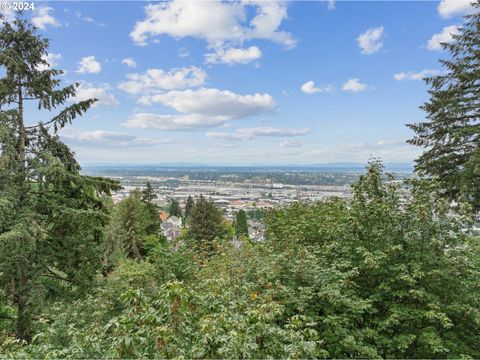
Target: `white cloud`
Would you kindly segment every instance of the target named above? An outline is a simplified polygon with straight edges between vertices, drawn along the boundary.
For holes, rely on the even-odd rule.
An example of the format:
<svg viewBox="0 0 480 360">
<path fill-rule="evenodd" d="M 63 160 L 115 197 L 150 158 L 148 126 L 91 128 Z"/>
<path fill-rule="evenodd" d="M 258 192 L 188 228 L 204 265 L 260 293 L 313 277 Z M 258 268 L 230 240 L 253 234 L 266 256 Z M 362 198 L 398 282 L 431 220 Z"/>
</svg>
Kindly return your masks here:
<svg viewBox="0 0 480 360">
<path fill-rule="evenodd" d="M 403 162 L 411 163 L 414 159 L 420 155 L 422 150 L 411 146 L 404 141 L 400 140 L 394 140 L 386 139 L 377 141 L 369 142 L 338 143 L 333 146 L 328 145 L 306 152 L 301 155 L 301 161 L 311 158 L 321 158 L 323 162 L 331 162 L 356 161 L 366 163 L 372 156 L 383 159 L 383 161 L 396 163 Z"/>
<path fill-rule="evenodd" d="M 357 39 L 359 45 L 361 49 L 362 54 L 370 55 L 375 53 L 381 49 L 383 45 L 382 41 L 382 37 L 384 29 L 383 27 L 375 27 L 377 28 L 372 28 L 361 34 L 359 36 Z"/>
<path fill-rule="evenodd" d="M 146 18 L 137 22 L 130 35 L 134 42 L 139 45 L 146 45 L 149 38 L 164 34 L 177 38 L 188 37 L 194 37 L 206 40 L 209 46 L 219 46 L 226 43 L 241 44 L 245 41 L 256 39 L 269 40 L 283 45 L 288 48 L 295 46 L 295 40 L 290 33 L 279 30 L 280 25 L 287 16 L 287 4 L 282 1 L 264 1 L 250 0 L 238 2 L 210 1 L 206 7 L 203 2 L 174 0 L 170 2 L 164 2 L 157 4 L 150 4 L 145 7 Z M 255 10 L 255 14 L 249 18 L 252 9 Z"/>
<path fill-rule="evenodd" d="M 462 15 L 474 13 L 475 9 L 471 4 L 473 0 L 441 0 L 438 6 L 438 12 L 440 16 L 447 19 L 457 15 Z"/>
<path fill-rule="evenodd" d="M 282 147 L 291 148 L 297 148 L 303 146 L 306 142 L 307 141 L 299 140 L 294 140 L 286 139 L 280 144 Z"/>
<path fill-rule="evenodd" d="M 182 58 L 188 57 L 190 55 L 189 51 L 185 48 L 182 48 L 178 49 L 178 56 Z"/>
<path fill-rule="evenodd" d="M 99 86 L 95 86 L 91 84 L 85 82 L 81 82 L 76 92 L 76 96 L 70 100 L 75 101 L 82 101 L 94 98 L 98 100 L 93 106 L 118 106 L 119 102 L 114 95 L 109 92 L 110 86 L 106 84 Z"/>
<path fill-rule="evenodd" d="M 334 86 L 330 84 L 325 86 L 326 87 L 319 88 L 315 87 L 315 85 L 314 81 L 308 81 L 301 86 L 301 91 L 302 91 L 307 94 L 311 95 L 312 94 L 321 92 L 325 92 L 329 93 L 334 91 Z"/>
<path fill-rule="evenodd" d="M 42 64 L 38 65 L 36 69 L 39 71 L 47 70 L 56 67 L 59 63 L 60 59 L 62 58 L 61 54 L 53 53 L 49 53 L 45 55 L 42 56 L 42 60 L 46 61 L 49 64 Z"/>
<path fill-rule="evenodd" d="M 169 144 L 173 142 L 173 139 L 169 138 L 162 138 L 158 139 L 148 138 L 140 138 L 133 135 L 123 133 L 99 130 L 87 131 L 80 131 L 69 129 L 63 129 L 61 132 L 61 139 L 68 144 L 87 147 L 126 148 L 149 147 L 164 144 Z"/>
<path fill-rule="evenodd" d="M 132 128 L 153 129 L 169 131 L 194 131 L 219 126 L 225 124 L 228 119 L 220 117 L 214 117 L 195 114 L 188 114 L 174 115 L 166 114 L 144 113 L 138 113 L 131 116 L 125 123 L 121 124 L 126 127 Z"/>
<path fill-rule="evenodd" d="M 402 72 L 398 73 L 393 76 L 395 80 L 399 81 L 410 80 L 422 80 L 427 77 L 438 75 L 440 74 L 440 71 L 432 69 L 426 69 L 419 72 L 409 71 L 411 72 Z"/>
<path fill-rule="evenodd" d="M 32 24 L 40 29 L 45 30 L 47 26 L 51 26 L 56 27 L 60 26 L 60 24 L 50 13 L 54 9 L 50 7 L 39 7 L 35 9 L 34 15 L 31 20 Z"/>
<path fill-rule="evenodd" d="M 205 55 L 206 63 L 217 63 L 232 64 L 236 63 L 245 64 L 258 59 L 261 57 L 262 53 L 259 48 L 255 46 L 252 46 L 248 48 L 230 48 L 226 49 L 222 48 L 218 48 L 212 53 L 208 53 Z"/>
<path fill-rule="evenodd" d="M 272 96 L 268 94 L 241 95 L 227 90 L 220 90 L 212 88 L 201 88 L 196 90 L 172 91 L 162 94 L 153 95 L 147 98 L 142 98 L 142 103 L 160 103 L 174 109 L 178 112 L 183 113 L 201 114 L 207 116 L 218 116 L 227 119 L 237 119 L 251 116 L 268 111 L 272 110 L 276 105 Z"/>
<path fill-rule="evenodd" d="M 358 78 L 349 79 L 349 80 L 343 84 L 342 89 L 344 91 L 356 92 L 360 92 L 366 90 L 368 87 L 368 85 L 361 83 Z"/>
<path fill-rule="evenodd" d="M 224 140 L 239 140 L 252 139 L 256 137 L 288 137 L 303 136 L 311 133 L 311 129 L 305 128 L 286 128 L 264 127 L 253 127 L 251 128 L 243 128 L 237 129 L 234 133 L 218 132 L 207 132 L 205 135 L 208 137 Z"/>
<path fill-rule="evenodd" d="M 184 88 L 200 86 L 205 82 L 207 75 L 205 71 L 197 67 L 192 66 L 186 68 L 174 69 L 168 72 L 161 69 L 149 69 L 143 74 L 133 73 L 135 74 L 127 74 L 127 81 L 120 83 L 118 87 L 122 90 L 132 94 L 146 94 L 155 93 L 164 90 L 184 89 Z"/>
<path fill-rule="evenodd" d="M 135 68 L 137 67 L 137 63 L 136 62 L 132 57 L 129 57 L 122 60 L 122 64 L 123 64 L 131 68 Z"/>
<path fill-rule="evenodd" d="M 441 43 L 450 43 L 454 42 L 452 35 L 456 35 L 460 34 L 460 27 L 456 25 L 452 25 L 450 26 L 444 27 L 442 31 L 438 34 L 434 34 L 427 44 L 427 49 L 437 51 L 441 51 L 442 49 Z"/>
<path fill-rule="evenodd" d="M 95 56 L 89 56 L 81 59 L 78 65 L 78 67 L 76 71 L 78 73 L 89 73 L 96 74 L 100 72 L 101 70 L 101 65 L 95 58 Z"/>
<path fill-rule="evenodd" d="M 182 130 L 187 131 L 204 129 L 223 125 L 230 121 L 249 117 L 266 113 L 275 108 L 275 100 L 268 94 L 240 95 L 230 91 L 214 89 L 201 88 L 197 90 L 172 91 L 162 94 L 152 95 L 148 99 L 143 98 L 142 103 L 149 103 L 153 102 L 160 103 L 171 108 L 177 112 L 177 114 L 163 114 L 143 113 L 135 114 L 122 125 L 129 127 L 159 129 L 162 130 Z"/>
<path fill-rule="evenodd" d="M 305 128 L 285 128 L 263 127 L 255 127 L 253 128 L 246 128 L 238 129 L 237 132 L 241 134 L 246 136 L 247 138 L 251 138 L 260 136 L 273 137 L 285 137 L 302 136 L 311 133 L 311 129 Z"/>
<path fill-rule="evenodd" d="M 83 21 L 102 27 L 106 26 L 106 24 L 102 22 L 97 22 L 91 17 L 87 15 L 85 15 L 79 11 L 75 11 L 74 14 L 79 20 Z"/>
<path fill-rule="evenodd" d="M 212 138 L 229 141 L 234 141 L 241 140 L 246 139 L 244 138 L 246 137 L 241 134 L 237 133 L 215 132 L 208 132 L 204 134 L 206 135 L 205 136 Z"/>
<path fill-rule="evenodd" d="M 327 4 L 327 8 L 330 12 L 331 11 L 335 9 L 335 2 L 337 1 L 333 0 L 326 0 Z"/>
<path fill-rule="evenodd" d="M 93 23 L 94 21 L 94 19 L 92 17 L 83 15 L 80 11 L 75 11 L 74 14 L 78 19 L 86 22 Z"/>
</svg>

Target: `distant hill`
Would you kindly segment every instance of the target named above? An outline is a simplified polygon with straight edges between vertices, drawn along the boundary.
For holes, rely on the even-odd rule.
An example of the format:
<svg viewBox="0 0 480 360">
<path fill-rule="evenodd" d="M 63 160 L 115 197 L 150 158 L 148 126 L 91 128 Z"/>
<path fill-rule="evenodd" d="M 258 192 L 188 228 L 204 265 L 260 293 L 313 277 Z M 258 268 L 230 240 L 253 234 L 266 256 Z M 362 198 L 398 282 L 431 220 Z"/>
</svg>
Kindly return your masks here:
<svg viewBox="0 0 480 360">
<path fill-rule="evenodd" d="M 115 164 L 110 163 L 100 164 L 86 164 L 83 166 L 84 170 L 112 170 L 114 169 L 119 170 L 123 169 L 127 170 L 169 169 L 195 169 L 233 171 L 296 171 L 343 172 L 364 172 L 366 164 L 354 162 L 316 163 L 318 164 L 288 164 L 242 165 L 214 164 L 189 163 L 182 162 L 177 163 L 140 164 L 131 163 Z M 413 172 L 413 164 L 409 163 L 385 163 L 385 167 L 387 171 L 400 172 Z"/>
</svg>

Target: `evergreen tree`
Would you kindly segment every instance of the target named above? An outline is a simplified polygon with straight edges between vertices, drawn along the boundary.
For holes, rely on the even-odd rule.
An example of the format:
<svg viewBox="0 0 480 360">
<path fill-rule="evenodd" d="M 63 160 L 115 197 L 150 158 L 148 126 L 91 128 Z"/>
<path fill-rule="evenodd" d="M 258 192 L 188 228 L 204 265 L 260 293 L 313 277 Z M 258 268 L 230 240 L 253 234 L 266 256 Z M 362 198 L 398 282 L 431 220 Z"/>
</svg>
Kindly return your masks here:
<svg viewBox="0 0 480 360">
<path fill-rule="evenodd" d="M 182 217 L 182 212 L 178 201 L 177 199 L 172 199 L 170 203 L 169 209 L 168 211 L 170 216 Z"/>
<path fill-rule="evenodd" d="M 456 200 L 462 198 L 468 201 L 476 210 L 480 210 L 480 61 L 480 1 L 473 4 L 476 9 L 475 14 L 465 16 L 466 22 L 459 30 L 460 34 L 453 35 L 454 43 L 442 43 L 442 48 L 451 54 L 451 60 L 439 60 L 447 71 L 443 74 L 427 78 L 426 82 L 430 85 L 430 100 L 421 107 L 427 114 L 427 121 L 408 125 L 417 135 L 408 142 L 414 145 L 423 147 L 427 150 L 417 160 L 416 169 L 422 174 L 427 174 L 438 180 L 444 194 L 447 198 Z"/>
<path fill-rule="evenodd" d="M 190 238 L 198 242 L 204 242 L 208 243 L 222 234 L 222 229 L 223 217 L 220 211 L 213 202 L 206 199 L 201 195 L 192 209 L 189 225 L 189 229 L 188 233 Z"/>
<path fill-rule="evenodd" d="M 187 218 L 187 220 L 190 216 L 193 208 L 195 204 L 194 199 L 189 195 L 186 202 L 185 211 L 185 218 Z"/>
<path fill-rule="evenodd" d="M 145 203 L 146 204 L 153 203 L 153 199 L 154 201 L 157 197 L 150 182 L 151 181 L 147 181 L 145 187 L 146 188 L 141 191 L 141 201 Z"/>
<path fill-rule="evenodd" d="M 235 232 L 238 238 L 239 237 L 248 237 L 248 231 L 247 216 L 244 210 L 239 210 L 236 215 L 235 228 Z"/>
<path fill-rule="evenodd" d="M 144 194 L 137 189 L 130 192 L 129 196 L 117 204 L 115 215 L 115 222 L 118 226 L 117 238 L 121 244 L 126 255 L 130 258 L 139 259 L 144 252 L 144 242 L 146 235 L 147 237 L 150 223 L 148 215 L 148 210 L 146 205 L 142 200 Z"/>
<path fill-rule="evenodd" d="M 0 286 L 7 287 L 7 295 L 17 307 L 16 336 L 20 339 L 29 341 L 32 335 L 31 328 L 32 316 L 41 299 L 55 283 L 63 287 L 72 286 L 78 289 L 92 281 L 101 265 L 101 251 L 103 239 L 103 228 L 109 218 L 101 196 L 119 188 L 117 183 L 106 179 L 83 176 L 73 154 L 68 147 L 59 140 L 57 131 L 87 111 L 96 99 L 90 99 L 69 105 L 44 124 L 25 120 L 24 111 L 31 103 L 40 111 L 53 112 L 76 94 L 76 84 L 61 88 L 58 77 L 63 71 L 42 68 L 49 65 L 46 60 L 49 41 L 37 35 L 35 28 L 26 21 L 17 19 L 12 25 L 6 22 L 0 32 L 0 64 L 5 70 L 5 75 L 0 81 L 0 266 Z"/>
<path fill-rule="evenodd" d="M 147 235 L 159 235 L 160 226 L 159 209 L 157 205 L 153 202 L 157 197 L 149 181 L 147 181 L 145 189 L 142 190 L 141 195 L 141 201 L 145 204 L 146 208 L 146 215 L 148 218 L 148 224 L 146 229 Z"/>
</svg>

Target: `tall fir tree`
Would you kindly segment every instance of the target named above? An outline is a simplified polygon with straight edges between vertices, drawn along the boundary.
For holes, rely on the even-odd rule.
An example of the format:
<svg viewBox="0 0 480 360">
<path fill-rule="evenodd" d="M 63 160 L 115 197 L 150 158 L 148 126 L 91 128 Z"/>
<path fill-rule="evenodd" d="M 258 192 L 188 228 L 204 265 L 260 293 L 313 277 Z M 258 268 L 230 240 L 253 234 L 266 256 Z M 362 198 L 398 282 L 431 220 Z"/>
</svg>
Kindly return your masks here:
<svg viewBox="0 0 480 360">
<path fill-rule="evenodd" d="M 189 228 L 188 233 L 190 238 L 194 240 L 198 243 L 209 243 L 222 234 L 222 229 L 223 217 L 220 211 L 213 202 L 206 199 L 201 195 L 196 202 L 192 210 L 189 223 Z"/>
<path fill-rule="evenodd" d="M 182 211 L 180 207 L 179 203 L 177 199 L 172 199 L 170 202 L 169 208 L 168 211 L 170 216 L 182 217 Z"/>
<path fill-rule="evenodd" d="M 186 201 L 185 211 L 184 214 L 187 219 L 190 217 L 192 210 L 195 204 L 195 202 L 193 198 L 189 195 Z"/>
<path fill-rule="evenodd" d="M 427 149 L 416 161 L 416 170 L 423 174 L 431 176 L 439 182 L 442 192 L 447 198 L 456 200 L 463 199 L 470 203 L 476 211 L 480 210 L 480 61 L 480 1 L 473 4 L 476 13 L 465 16 L 465 22 L 459 29 L 459 35 L 453 35 L 453 42 L 441 44 L 444 50 L 450 52 L 451 60 L 439 60 L 445 68 L 445 73 L 425 79 L 430 88 L 430 100 L 421 107 L 427 113 L 427 120 L 421 123 L 408 125 L 416 134 L 414 138 L 407 142 Z"/>
<path fill-rule="evenodd" d="M 71 104 L 63 108 L 49 122 L 35 123 L 25 118 L 25 109 L 33 105 L 40 111 L 53 112 L 76 94 L 77 84 L 61 88 L 58 77 L 63 71 L 51 69 L 47 61 L 48 40 L 38 35 L 35 28 L 26 20 L 17 19 L 11 24 L 5 23 L 0 32 L 0 64 L 5 70 L 5 75 L 0 81 L 0 285 L 6 289 L 6 294 L 17 309 L 16 324 L 16 337 L 29 342 L 32 336 L 32 320 L 34 313 L 42 298 L 48 291 L 44 284 L 60 283 L 62 287 L 73 286 L 77 289 L 90 283 L 101 266 L 101 248 L 103 240 L 103 228 L 109 219 L 102 196 L 119 187 L 116 182 L 106 179 L 83 176 L 71 150 L 60 141 L 56 132 L 87 111 L 96 99 L 91 99 Z"/>
<path fill-rule="evenodd" d="M 236 215 L 235 224 L 235 232 L 238 238 L 239 237 L 248 237 L 248 231 L 247 216 L 244 210 L 239 210 Z"/>
<path fill-rule="evenodd" d="M 153 202 L 157 197 L 150 182 L 148 180 L 145 187 L 141 192 L 141 201 L 145 204 L 146 208 L 146 214 L 148 222 L 147 229 L 146 228 L 147 235 L 158 235 L 160 230 L 160 226 L 159 209 L 157 205 Z"/>
<path fill-rule="evenodd" d="M 148 234 L 148 229 L 150 224 L 147 206 L 142 200 L 143 195 L 141 191 L 136 189 L 131 191 L 128 197 L 119 202 L 116 207 L 114 221 L 117 225 L 118 231 L 116 235 L 118 240 L 122 246 L 124 251 L 129 258 L 138 259 L 144 254 L 144 242 L 145 238 Z"/>
</svg>

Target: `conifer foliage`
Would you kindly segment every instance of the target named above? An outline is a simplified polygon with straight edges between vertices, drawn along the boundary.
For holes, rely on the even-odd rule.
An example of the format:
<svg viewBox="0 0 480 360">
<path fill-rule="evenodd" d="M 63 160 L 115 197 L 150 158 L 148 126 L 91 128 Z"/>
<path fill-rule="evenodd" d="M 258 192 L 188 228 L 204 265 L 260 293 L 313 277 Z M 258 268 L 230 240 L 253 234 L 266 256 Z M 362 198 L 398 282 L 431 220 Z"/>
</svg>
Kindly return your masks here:
<svg viewBox="0 0 480 360">
<path fill-rule="evenodd" d="M 170 216 L 182 217 L 182 213 L 178 200 L 176 199 L 172 199 L 170 203 L 168 211 Z"/>
<path fill-rule="evenodd" d="M 67 100 L 75 96 L 76 84 L 62 87 L 58 77 L 63 71 L 48 68 L 46 57 L 48 49 L 48 41 L 37 34 L 36 29 L 26 21 L 18 19 L 11 25 L 6 22 L 0 33 L 0 65 L 6 69 L 6 74 L 0 82 L 0 286 L 5 289 L 6 299 L 17 307 L 16 324 L 16 337 L 29 342 L 32 335 L 32 317 L 43 296 L 52 296 L 55 286 L 79 289 L 89 284 L 102 264 L 98 255 L 103 239 L 103 227 L 109 218 L 101 197 L 120 187 L 117 183 L 107 179 L 83 176 L 71 150 L 60 141 L 56 132 L 89 110 L 95 99 L 85 100 L 62 107 Z M 45 123 L 34 123 L 35 119 L 26 119 L 24 110 L 29 107 L 58 113 Z"/>
<path fill-rule="evenodd" d="M 429 175 L 438 180 L 444 193 L 448 198 L 458 200 L 462 198 L 468 201 L 476 211 L 480 209 L 480 64 L 480 1 L 473 4 L 476 9 L 475 14 L 465 16 L 466 23 L 460 28 L 458 35 L 453 35 L 454 42 L 442 44 L 443 49 L 449 52 L 451 60 L 439 60 L 445 69 L 445 73 L 425 79 L 430 88 L 430 100 L 421 107 L 427 113 L 427 120 L 421 123 L 408 125 L 417 135 L 408 142 L 427 149 L 417 160 L 417 169 L 420 173 Z"/>
<path fill-rule="evenodd" d="M 239 210 L 236 215 L 235 226 L 235 232 L 238 237 L 248 237 L 248 231 L 247 216 L 244 210 Z"/>
<path fill-rule="evenodd" d="M 222 234 L 222 230 L 223 217 L 220 211 L 213 202 L 200 195 L 192 210 L 189 226 L 189 237 L 198 242 L 204 242 L 209 243 Z"/>
<path fill-rule="evenodd" d="M 185 210 L 185 214 L 184 214 L 187 219 L 190 217 L 192 210 L 195 204 L 195 202 L 193 198 L 189 195 L 186 202 Z"/>
</svg>

